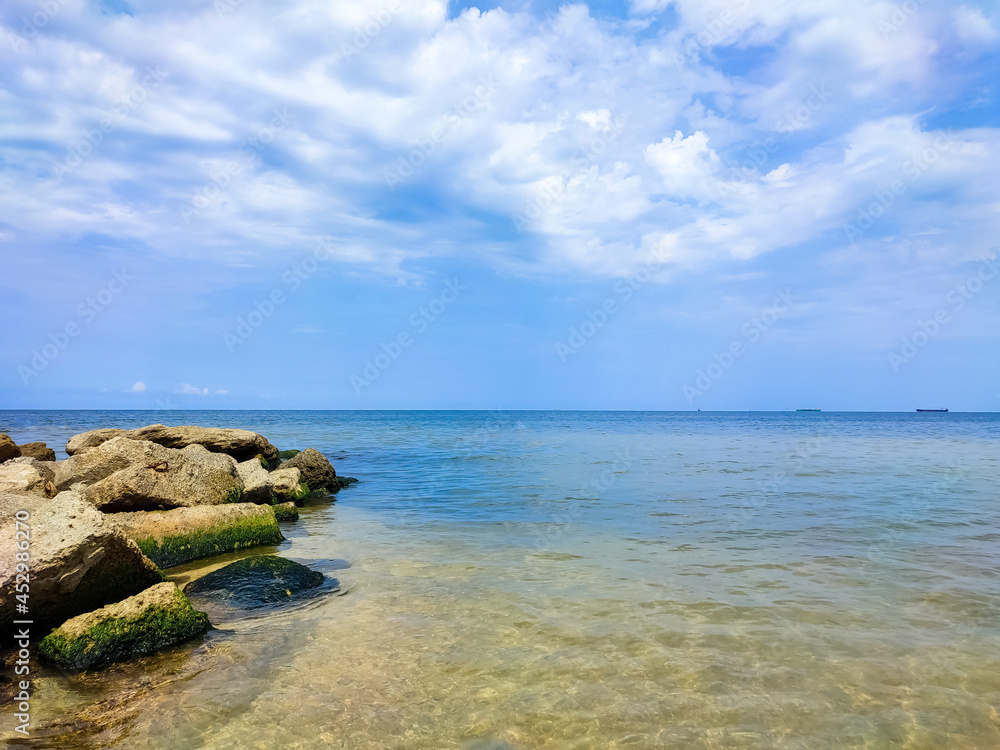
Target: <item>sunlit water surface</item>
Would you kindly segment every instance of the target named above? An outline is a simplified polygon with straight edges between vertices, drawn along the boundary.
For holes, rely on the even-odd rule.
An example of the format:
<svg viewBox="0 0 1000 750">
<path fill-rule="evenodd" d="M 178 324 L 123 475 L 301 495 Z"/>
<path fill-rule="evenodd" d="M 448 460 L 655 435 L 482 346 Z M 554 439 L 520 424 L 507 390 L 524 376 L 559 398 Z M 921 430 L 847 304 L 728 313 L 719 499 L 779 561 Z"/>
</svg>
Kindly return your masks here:
<svg viewBox="0 0 1000 750">
<path fill-rule="evenodd" d="M 802 748 L 988 749 L 1000 747 L 1000 514 L 999 417 L 960 414 L 425 412 L 0 412 L 0 428 L 20 442 L 38 438 L 59 446 L 72 434 L 98 426 L 188 423 L 255 428 L 281 448 L 314 446 L 331 456 L 339 472 L 362 479 L 335 502 L 308 506 L 276 552 L 316 567 L 342 583 L 338 594 L 262 616 L 226 620 L 202 640 L 132 664 L 74 677 L 46 671 L 37 686 L 33 748 L 390 748 L 488 750 L 504 748 Z M 169 570 L 180 583 L 236 557 Z"/>
</svg>

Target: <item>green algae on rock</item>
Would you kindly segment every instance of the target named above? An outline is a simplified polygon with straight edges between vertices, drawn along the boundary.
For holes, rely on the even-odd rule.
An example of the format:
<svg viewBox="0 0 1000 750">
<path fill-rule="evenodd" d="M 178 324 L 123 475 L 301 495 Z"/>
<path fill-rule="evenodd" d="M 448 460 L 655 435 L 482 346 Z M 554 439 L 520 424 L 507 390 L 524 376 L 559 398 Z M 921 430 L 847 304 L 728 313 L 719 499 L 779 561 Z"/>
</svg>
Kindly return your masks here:
<svg viewBox="0 0 1000 750">
<path fill-rule="evenodd" d="M 237 503 L 217 506 L 200 506 L 162 511 L 153 511 L 112 514 L 108 516 L 109 522 L 130 539 L 134 540 L 147 557 L 163 568 L 174 566 L 202 558 L 257 546 L 277 544 L 284 539 L 277 525 L 275 513 L 267 506 L 250 503 Z"/>
<path fill-rule="evenodd" d="M 311 492 L 310 487 L 301 481 L 301 474 L 299 468 L 280 468 L 270 473 L 273 493 L 280 502 L 293 501 L 297 502 L 303 500 L 309 496 Z"/>
<path fill-rule="evenodd" d="M 299 512 L 295 502 L 287 502 L 272 506 L 276 521 L 294 521 L 299 519 Z"/>
<path fill-rule="evenodd" d="M 293 561 L 274 555 L 263 555 L 239 560 L 187 584 L 184 590 L 191 597 L 203 597 L 215 603 L 242 608 L 255 608 L 284 602 L 303 595 L 319 586 L 327 580 L 323 574 Z"/>
<path fill-rule="evenodd" d="M 207 615 L 194 609 L 176 584 L 164 581 L 122 601 L 70 619 L 43 639 L 39 645 L 39 654 L 47 661 L 61 668 L 76 671 L 150 654 L 161 649 L 181 643 L 204 633 L 211 627 Z"/>
</svg>

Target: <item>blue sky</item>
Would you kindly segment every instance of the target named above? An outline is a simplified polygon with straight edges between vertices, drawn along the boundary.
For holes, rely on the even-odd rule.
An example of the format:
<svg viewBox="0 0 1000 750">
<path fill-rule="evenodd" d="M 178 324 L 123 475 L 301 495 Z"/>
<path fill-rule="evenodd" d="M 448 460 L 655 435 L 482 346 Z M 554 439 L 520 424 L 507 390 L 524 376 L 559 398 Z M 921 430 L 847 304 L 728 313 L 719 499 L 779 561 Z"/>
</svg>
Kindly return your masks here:
<svg viewBox="0 0 1000 750">
<path fill-rule="evenodd" d="M 0 255 L 0 408 L 452 408 L 905 410 L 946 405 L 954 410 L 1000 410 L 1000 129 L 1000 14 L 995 4 L 824 0 L 647 0 L 571 5 L 527 0 L 481 6 L 402 0 L 364 2 L 183 0 L 176 3 L 8 0 L 0 11 Z"/>
</svg>

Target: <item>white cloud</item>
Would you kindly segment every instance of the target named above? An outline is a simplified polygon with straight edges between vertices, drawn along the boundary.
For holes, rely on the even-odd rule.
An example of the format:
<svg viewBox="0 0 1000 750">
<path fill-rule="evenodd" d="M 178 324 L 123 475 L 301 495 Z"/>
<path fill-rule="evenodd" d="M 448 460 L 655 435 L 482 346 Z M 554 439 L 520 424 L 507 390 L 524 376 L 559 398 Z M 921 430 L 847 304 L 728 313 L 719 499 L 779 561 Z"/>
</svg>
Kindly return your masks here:
<svg viewBox="0 0 1000 750">
<path fill-rule="evenodd" d="M 954 10 L 953 15 L 955 27 L 959 37 L 965 41 L 978 42 L 989 42 L 997 39 L 997 33 L 990 22 L 979 8 L 970 8 L 964 5 Z"/>
<path fill-rule="evenodd" d="M 719 156 L 708 146 L 709 138 L 705 133 L 698 131 L 685 138 L 680 131 L 676 131 L 672 138 L 664 137 L 659 143 L 650 145 L 645 149 L 646 161 L 657 169 L 665 184 L 667 194 L 681 198 L 718 198 L 717 193 L 711 193 L 710 183 L 714 180 L 720 165 Z"/>
<path fill-rule="evenodd" d="M 138 381 L 134 383 L 130 390 L 137 393 L 145 392 L 147 389 L 146 384 L 142 381 Z"/>
<path fill-rule="evenodd" d="M 174 393 L 186 395 L 208 395 L 210 391 L 208 388 L 199 388 L 188 383 L 182 383 L 180 387 L 174 390 Z"/>
<path fill-rule="evenodd" d="M 835 0 L 676 0 L 666 25 L 647 35 L 633 32 L 656 18 L 620 24 L 598 22 L 583 5 L 566 6 L 546 19 L 500 9 L 448 18 L 448 5 L 438 0 L 404 3 L 354 55 L 345 53 L 385 4 L 379 0 L 345 5 L 299 0 L 281 8 L 244 3 L 221 19 L 210 4 L 177 13 L 151 6 L 110 20 L 82 3 L 60 11 L 72 25 L 60 36 L 43 33 L 17 50 L 0 48 L 0 64 L 13 71 L 1 134 L 5 139 L 0 209 L 17 241 L 97 235 L 135 244 L 161 255 L 250 268 L 277 255 L 300 256 L 316 234 L 337 234 L 342 248 L 338 260 L 412 284 L 421 280 L 412 266 L 432 256 L 482 253 L 494 264 L 521 272 L 618 274 L 640 262 L 648 244 L 670 237 L 672 263 L 726 262 L 819 238 L 848 219 L 850 213 L 934 136 L 917 116 L 953 94 L 945 56 L 955 39 L 987 41 L 996 36 L 990 21 L 977 8 L 940 9 L 926 3 L 896 19 L 893 4 Z M 951 244 L 983 243 L 995 229 L 988 192 L 997 182 L 986 166 L 1000 157 L 993 128 L 966 133 L 964 147 L 979 149 L 979 159 L 943 157 L 925 184 L 954 185 L 970 223 L 959 227 L 945 218 L 957 200 L 948 192 L 922 195 L 929 209 L 894 213 L 904 232 L 926 231 L 929 217 L 949 228 Z M 439 203 L 420 222 L 397 218 L 412 193 Z M 51 167 L 82 152 L 81 164 L 56 180 Z M 165 77 L 137 101 L 134 94 L 158 65 Z M 385 178 L 403 162 L 412 172 L 392 191 Z M 178 207 L 215 192 L 186 222 Z M 656 15 L 668 2 L 641 0 L 633 11 Z M 115 117 L 113 131 L 88 141 L 102 117 Z M 496 223 L 511 229 L 523 217 L 514 240 L 497 239 Z M 288 111 L 289 124 L 273 128 L 275 109 Z M 724 53 L 740 55 L 747 63 L 726 63 Z M 13 0 L 17 9 L 35 8 L 26 0 Z"/>
</svg>

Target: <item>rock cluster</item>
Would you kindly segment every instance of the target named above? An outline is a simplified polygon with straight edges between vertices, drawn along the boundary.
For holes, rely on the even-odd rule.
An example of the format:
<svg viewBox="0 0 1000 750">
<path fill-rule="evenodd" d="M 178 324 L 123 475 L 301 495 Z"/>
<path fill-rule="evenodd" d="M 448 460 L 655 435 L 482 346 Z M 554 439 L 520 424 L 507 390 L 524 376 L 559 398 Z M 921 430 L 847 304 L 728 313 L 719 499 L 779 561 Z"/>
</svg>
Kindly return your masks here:
<svg viewBox="0 0 1000 750">
<path fill-rule="evenodd" d="M 135 430 L 100 429 L 72 437 L 65 448 L 69 458 L 58 462 L 54 451 L 41 442 L 18 445 L 7 435 L 0 434 L 0 520 L 12 530 L 18 518 L 30 529 L 30 613 L 36 627 L 55 628 L 38 646 L 43 658 L 68 670 L 88 669 L 146 654 L 201 635 L 211 626 L 206 615 L 194 609 L 184 594 L 160 569 L 223 553 L 281 543 L 284 538 L 277 523 L 298 520 L 298 506 L 308 497 L 331 494 L 355 480 L 338 476 L 327 458 L 314 449 L 281 452 L 259 433 L 235 429 L 153 425 Z M 215 590 L 243 575 L 242 589 L 264 586 L 260 592 L 313 588 L 325 577 L 281 558 L 258 555 L 204 585 Z M 20 569 L 5 564 L 0 570 L 0 617 L 9 622 L 15 618 Z M 13 534 L 0 536 L 0 560 L 14 561 L 20 549 Z"/>
<path fill-rule="evenodd" d="M 35 458 L 41 461 L 56 461 L 55 451 L 42 442 L 31 442 L 18 446 L 7 434 L 0 434 L 0 463 L 19 457 Z"/>
</svg>

